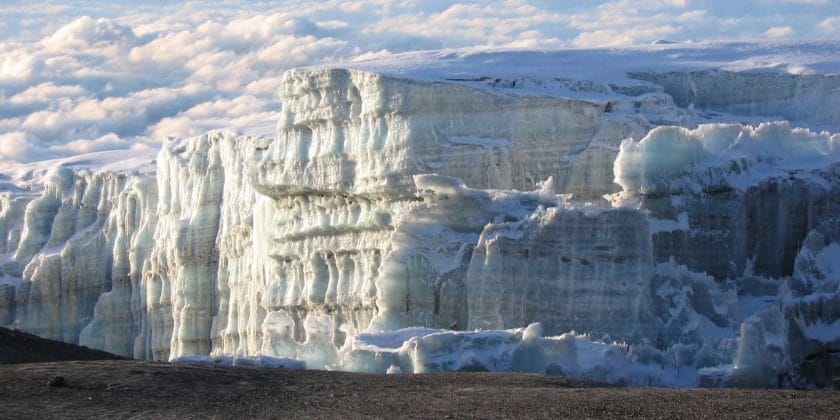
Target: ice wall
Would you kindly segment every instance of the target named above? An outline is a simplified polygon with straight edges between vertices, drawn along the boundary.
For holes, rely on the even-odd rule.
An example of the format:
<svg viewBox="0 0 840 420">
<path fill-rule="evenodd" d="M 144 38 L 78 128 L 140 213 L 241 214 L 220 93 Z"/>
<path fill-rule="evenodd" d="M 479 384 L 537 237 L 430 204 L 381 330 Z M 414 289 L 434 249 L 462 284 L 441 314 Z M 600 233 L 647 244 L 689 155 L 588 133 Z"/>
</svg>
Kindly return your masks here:
<svg viewBox="0 0 840 420">
<path fill-rule="evenodd" d="M 809 232 L 795 261 L 791 293 L 793 298 L 788 300 L 785 310 L 785 315 L 788 322 L 788 342 L 792 365 L 796 371 L 798 378 L 806 378 L 805 383 L 810 382 L 820 387 L 829 387 L 833 379 L 840 375 L 840 252 L 840 218 L 835 217 L 822 222 Z"/>
<path fill-rule="evenodd" d="M 397 79 L 369 73 L 336 69 L 292 70 L 286 73 L 283 86 L 284 110 L 278 126 L 279 138 L 270 144 L 256 172 L 255 186 L 267 195 L 323 190 L 371 194 L 407 193 L 413 189 L 412 174 L 432 173 L 457 177 L 472 188 L 531 190 L 540 181 L 553 177 L 559 191 L 595 197 L 615 190 L 609 164 L 614 160 L 616 147 L 622 138 L 646 131 L 650 124 L 641 119 L 623 115 L 612 118 L 604 103 L 549 96 L 500 94 L 454 83 Z"/>
<path fill-rule="evenodd" d="M 634 88 L 553 80 L 576 94 L 551 95 L 527 89 L 536 82 L 409 80 L 354 70 L 304 69 L 287 72 L 281 90 L 284 107 L 274 138 L 218 130 L 195 138 L 168 141 L 157 156 L 154 173 L 129 168 L 100 170 L 67 163 L 39 176 L 12 174 L 0 182 L 0 322 L 46 336 L 139 358 L 166 360 L 205 356 L 259 356 L 300 359 L 313 368 L 414 372 L 505 369 L 574 375 L 632 384 L 695 385 L 827 386 L 826 373 L 837 367 L 837 237 L 832 220 L 840 213 L 839 135 L 794 128 L 789 123 L 695 125 L 709 117 L 686 105 L 677 81 L 700 79 L 673 76 Z M 783 98 L 786 103 L 834 103 L 809 86 L 836 83 L 815 76 Z M 697 105 L 741 112 L 741 97 L 691 102 Z M 831 114 L 810 116 L 790 111 L 790 117 L 817 124 L 834 124 Z M 721 73 L 714 86 L 745 82 L 739 73 Z M 774 97 L 758 97 L 762 111 L 786 107 Z"/>
<path fill-rule="evenodd" d="M 761 124 L 755 127 L 732 124 L 707 124 L 692 130 L 678 127 L 662 127 L 653 130 L 638 142 L 625 141 L 615 162 L 616 181 L 624 191 L 615 197 L 617 205 L 640 206 L 650 211 L 654 222 L 653 237 L 655 259 L 662 262 L 672 258 L 698 271 L 706 272 L 720 279 L 740 276 L 750 262 L 757 273 L 777 277 L 790 275 L 801 241 L 817 223 L 840 213 L 840 181 L 837 162 L 840 155 L 840 135 L 792 128 L 786 122 Z"/>
<path fill-rule="evenodd" d="M 840 119 L 836 110 L 840 103 L 840 75 L 815 74 L 805 67 L 792 66 L 785 72 L 743 72 L 702 70 L 686 72 L 629 72 L 630 76 L 637 79 L 651 81 L 662 87 L 673 99 L 678 106 L 685 107 L 691 105 L 712 112 L 724 112 L 750 119 L 765 117 L 788 120 L 794 120 L 814 126 L 828 125 L 836 127 Z"/>
<path fill-rule="evenodd" d="M 43 177 L 44 189 L 39 195 L 28 193 L 3 195 L 3 215 L 5 250 L 1 272 L 5 279 L 17 279 L 15 287 L 4 287 L 3 312 L 8 323 L 45 337 L 79 343 L 81 333 L 92 317 L 94 304 L 115 285 L 131 281 L 131 240 L 142 229 L 140 214 L 148 210 L 149 199 L 154 206 L 154 192 L 147 177 L 129 177 L 121 174 L 76 172 L 58 166 Z M 125 307 L 113 308 L 114 329 L 131 328 L 131 312 Z M 97 347 L 125 354 L 130 335 L 124 335 L 113 341 L 97 343 Z"/>
<path fill-rule="evenodd" d="M 601 210 L 566 208 L 561 206 L 538 210 L 523 221 L 487 224 L 477 242 L 466 278 L 469 319 L 468 328 L 505 329 L 540 321 L 546 333 L 554 335 L 573 330 L 587 332 L 599 337 L 606 335 L 628 340 L 637 340 L 655 335 L 649 294 L 653 256 L 647 218 L 642 212 L 626 209 Z"/>
</svg>

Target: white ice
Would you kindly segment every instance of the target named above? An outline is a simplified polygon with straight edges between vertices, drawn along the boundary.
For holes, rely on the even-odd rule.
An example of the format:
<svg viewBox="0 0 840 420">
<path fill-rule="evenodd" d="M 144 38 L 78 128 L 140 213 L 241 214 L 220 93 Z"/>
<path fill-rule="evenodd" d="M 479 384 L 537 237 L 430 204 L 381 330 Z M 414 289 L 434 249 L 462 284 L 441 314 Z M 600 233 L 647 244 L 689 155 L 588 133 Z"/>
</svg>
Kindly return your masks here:
<svg viewBox="0 0 840 420">
<path fill-rule="evenodd" d="M 0 167 L 0 324 L 137 358 L 231 364 L 270 364 L 293 357 L 310 368 L 412 373 L 457 370 L 509 370 L 578 376 L 616 383 L 664 385 L 826 386 L 808 363 L 836 342 L 838 279 L 840 188 L 838 166 L 837 65 L 836 42 L 668 45 L 613 51 L 456 51 L 412 53 L 334 68 L 300 68 L 285 73 L 279 92 L 284 104 L 276 130 L 213 131 L 202 136 L 168 141 L 156 155 L 146 151 L 96 153 L 62 160 Z"/>
</svg>

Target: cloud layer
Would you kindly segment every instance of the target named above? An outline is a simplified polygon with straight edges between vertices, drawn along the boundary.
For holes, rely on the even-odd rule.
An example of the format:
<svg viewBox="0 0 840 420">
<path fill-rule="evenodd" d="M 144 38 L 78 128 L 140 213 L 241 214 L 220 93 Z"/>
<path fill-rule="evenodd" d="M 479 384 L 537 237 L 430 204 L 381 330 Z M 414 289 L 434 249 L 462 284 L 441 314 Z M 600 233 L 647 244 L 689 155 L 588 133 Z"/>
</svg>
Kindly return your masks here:
<svg viewBox="0 0 840 420">
<path fill-rule="evenodd" d="M 290 67 L 344 60 L 368 54 L 424 49 L 471 47 L 516 47 L 525 48 L 606 47 L 649 43 L 654 40 L 796 38 L 836 38 L 840 35 L 840 2 L 825 0 L 746 0 L 737 2 L 712 0 L 620 0 L 581 2 L 574 0 L 512 0 L 472 1 L 412 0 L 397 2 L 381 0 L 310 0 L 271 2 L 220 0 L 173 4 L 162 0 L 143 2 L 142 6 L 119 2 L 69 1 L 34 7 L 29 2 L 13 1 L 0 5 L 0 160 L 29 161 L 109 149 L 154 147 L 168 136 L 195 135 L 212 128 L 272 125 L 281 106 L 276 95 L 281 73 Z"/>
</svg>

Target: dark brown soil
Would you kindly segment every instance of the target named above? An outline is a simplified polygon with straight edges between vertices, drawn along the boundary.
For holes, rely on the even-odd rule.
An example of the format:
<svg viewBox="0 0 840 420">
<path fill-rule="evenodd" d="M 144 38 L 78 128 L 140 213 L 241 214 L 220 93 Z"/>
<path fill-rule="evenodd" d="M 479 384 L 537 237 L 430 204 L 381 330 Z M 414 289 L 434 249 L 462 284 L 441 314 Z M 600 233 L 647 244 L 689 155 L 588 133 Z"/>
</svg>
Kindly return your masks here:
<svg viewBox="0 0 840 420">
<path fill-rule="evenodd" d="M 110 353 L 58 341 L 45 339 L 20 331 L 0 327 L 0 364 L 28 363 L 39 362 L 83 360 L 114 360 L 123 358 Z"/>
<path fill-rule="evenodd" d="M 588 382 L 558 377 L 495 373 L 468 373 L 425 375 L 370 375 L 350 373 L 249 367 L 226 367 L 144 362 L 132 360 L 99 360 L 0 365 L 0 418 L 29 418 L 41 420 L 51 418 L 289 418 L 308 417 L 331 418 L 609 418 L 820 418 L 837 419 L 840 414 L 840 392 L 753 390 L 668 389 L 607 387 Z M 48 342 L 19 332 L 0 331 L 0 357 L 7 361 L 22 361 L 40 357 L 55 359 L 102 357 L 112 359 L 116 356 L 62 343 Z"/>
<path fill-rule="evenodd" d="M 465 418 L 629 417 L 642 418 L 837 418 L 840 411 L 840 392 L 690 389 L 686 390 L 603 387 L 563 378 L 517 374 L 467 373 L 428 375 L 369 375 L 349 373 L 245 367 L 213 367 L 123 360 L 113 361 L 60 362 L 0 366 L 0 405 L 3 418 L 89 418 L 93 417 L 176 418 L 295 418 L 299 417 L 348 418 L 374 417 L 379 418 Z M 67 386 L 51 387 L 50 381 L 59 375 Z"/>
</svg>

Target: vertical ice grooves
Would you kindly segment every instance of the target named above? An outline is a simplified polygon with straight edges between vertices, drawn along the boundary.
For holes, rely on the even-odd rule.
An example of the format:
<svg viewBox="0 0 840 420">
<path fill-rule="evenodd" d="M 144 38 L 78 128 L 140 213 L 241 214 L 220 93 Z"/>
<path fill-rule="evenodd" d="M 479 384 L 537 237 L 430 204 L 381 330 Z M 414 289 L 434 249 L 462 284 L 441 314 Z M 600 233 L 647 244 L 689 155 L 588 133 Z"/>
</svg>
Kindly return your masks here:
<svg viewBox="0 0 840 420">
<path fill-rule="evenodd" d="M 647 116 L 690 123 L 691 113 L 675 107 L 669 96 L 651 90 L 608 107 L 600 102 L 531 95 L 509 95 L 459 84 L 402 80 L 356 71 L 310 69 L 287 72 L 282 94 L 286 100 L 276 139 L 258 139 L 225 131 L 169 142 L 160 153 L 156 175 L 125 175 L 59 168 L 44 178 L 43 191 L 4 191 L 0 198 L 0 323 L 133 357 L 163 360 L 194 355 L 265 355 L 302 358 L 312 367 L 343 367 L 380 371 L 395 365 L 408 372 L 496 367 L 583 372 L 577 336 L 542 337 L 576 330 L 606 341 L 622 340 L 635 346 L 623 356 L 615 345 L 599 356 L 663 364 L 673 359 L 695 370 L 735 364 L 748 375 L 727 377 L 748 385 L 770 380 L 761 372 L 816 371 L 815 354 L 838 340 L 825 334 L 839 319 L 829 308 L 837 299 L 837 280 L 829 263 L 838 241 L 824 221 L 840 212 L 836 135 L 793 129 L 788 125 L 702 125 L 695 129 L 653 128 Z M 662 84 L 699 83 L 692 100 L 708 95 L 703 105 L 747 109 L 739 97 L 720 104 L 708 98 L 742 78 L 723 73 L 655 76 Z M 359 335 L 419 326 L 457 330 L 525 327 L 526 331 L 427 334 L 420 330 L 391 347 L 357 346 Z M 504 362 L 481 360 L 440 361 L 434 353 L 506 345 L 520 342 Z M 820 97 L 801 79 L 792 96 L 769 97 L 756 107 L 769 112 L 783 106 L 779 100 L 833 105 L 834 96 Z M 784 157 L 757 153 L 748 146 L 781 139 L 776 148 L 806 167 L 786 167 Z M 662 163 L 655 141 L 674 147 L 681 159 Z M 837 122 L 820 110 L 812 121 Z M 814 80 L 815 86 L 834 86 L 834 79 Z M 754 139 L 733 149 L 731 139 Z M 793 138 L 802 149 L 782 149 Z M 642 141 L 621 140 L 649 132 Z M 765 352 L 780 358 L 757 357 Z"/>
</svg>

